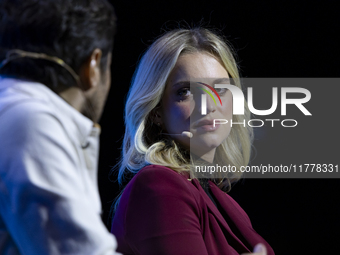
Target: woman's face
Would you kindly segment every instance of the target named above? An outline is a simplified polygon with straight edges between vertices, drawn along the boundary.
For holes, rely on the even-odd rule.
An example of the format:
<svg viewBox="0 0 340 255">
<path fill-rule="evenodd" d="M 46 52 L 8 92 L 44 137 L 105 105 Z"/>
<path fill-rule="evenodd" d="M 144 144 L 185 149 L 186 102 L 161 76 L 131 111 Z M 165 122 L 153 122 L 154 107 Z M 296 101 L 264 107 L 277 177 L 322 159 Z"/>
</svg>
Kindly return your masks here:
<svg viewBox="0 0 340 255">
<path fill-rule="evenodd" d="M 213 94 L 213 92 L 205 86 L 193 82 L 198 86 L 190 86 L 190 81 L 200 81 L 213 87 L 218 83 L 224 83 L 223 79 L 227 80 L 229 77 L 227 72 L 217 59 L 205 53 L 188 53 L 180 56 L 174 68 L 169 77 L 161 102 L 161 106 L 158 112 L 161 120 L 161 125 L 164 133 L 175 134 L 180 134 L 172 137 L 187 149 L 206 160 L 212 162 L 215 152 L 216 147 L 220 145 L 228 136 L 230 132 L 230 121 L 232 118 L 232 96 L 230 91 L 226 89 L 216 89 L 220 97 L 222 106 L 216 95 L 214 95 L 216 102 L 207 94 L 206 97 L 206 115 L 202 115 L 201 106 L 202 102 L 201 95 L 206 93 L 197 87 L 203 88 Z M 213 125 L 213 119 L 227 119 L 229 124 Z M 179 135 L 184 131 L 189 131 L 193 134 L 192 138 Z"/>
</svg>

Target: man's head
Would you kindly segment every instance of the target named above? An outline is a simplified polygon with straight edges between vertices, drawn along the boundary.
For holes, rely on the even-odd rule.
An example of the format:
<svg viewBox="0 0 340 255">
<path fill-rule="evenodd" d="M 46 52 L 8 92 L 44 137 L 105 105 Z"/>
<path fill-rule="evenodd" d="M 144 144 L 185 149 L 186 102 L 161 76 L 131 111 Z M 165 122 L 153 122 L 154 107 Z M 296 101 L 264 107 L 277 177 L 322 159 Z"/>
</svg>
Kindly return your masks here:
<svg viewBox="0 0 340 255">
<path fill-rule="evenodd" d="M 93 105 L 95 116 L 91 116 L 95 121 L 99 118 L 106 98 L 110 82 L 110 65 L 115 27 L 115 16 L 112 6 L 105 0 L 0 0 L 0 61 L 4 60 L 9 51 L 16 49 L 28 52 L 41 53 L 61 59 L 79 76 L 80 82 L 79 84 L 69 70 L 54 62 L 46 59 L 25 57 L 13 59 L 0 69 L 0 74 L 40 82 L 46 85 L 59 94 L 73 87 L 80 86 L 86 96 Z"/>
</svg>

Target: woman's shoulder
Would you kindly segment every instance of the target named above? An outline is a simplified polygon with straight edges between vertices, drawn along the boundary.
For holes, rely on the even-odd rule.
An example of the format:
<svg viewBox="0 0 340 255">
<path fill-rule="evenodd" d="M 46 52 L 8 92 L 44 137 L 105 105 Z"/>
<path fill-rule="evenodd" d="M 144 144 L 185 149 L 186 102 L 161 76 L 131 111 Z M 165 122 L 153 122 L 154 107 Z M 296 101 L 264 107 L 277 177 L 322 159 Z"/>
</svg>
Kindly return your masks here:
<svg viewBox="0 0 340 255">
<path fill-rule="evenodd" d="M 159 165 L 148 165 L 139 170 L 138 173 L 131 179 L 130 183 L 142 182 L 145 186 L 146 183 L 156 183 L 160 182 L 163 183 L 176 181 L 174 182 L 182 182 L 187 183 L 189 178 L 189 173 L 183 172 L 180 173 L 168 167 L 163 166 Z"/>
<path fill-rule="evenodd" d="M 149 165 L 142 168 L 131 180 L 127 185 L 124 193 L 128 193 L 130 196 L 132 192 L 136 196 L 142 196 L 146 194 L 150 195 L 153 194 L 162 195 L 168 194 L 177 195 L 175 194 L 181 195 L 184 190 L 191 190 L 192 183 L 188 179 L 189 173 L 179 173 L 170 168 L 164 166 L 156 165 Z"/>
</svg>

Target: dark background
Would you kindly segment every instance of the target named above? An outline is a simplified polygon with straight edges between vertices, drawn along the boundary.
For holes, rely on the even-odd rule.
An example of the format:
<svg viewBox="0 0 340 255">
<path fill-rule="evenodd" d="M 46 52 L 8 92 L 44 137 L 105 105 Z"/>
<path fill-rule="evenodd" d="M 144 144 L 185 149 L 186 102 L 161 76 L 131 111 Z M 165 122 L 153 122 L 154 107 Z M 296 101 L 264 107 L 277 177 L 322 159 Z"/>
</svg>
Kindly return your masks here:
<svg viewBox="0 0 340 255">
<path fill-rule="evenodd" d="M 102 118 L 101 153 L 99 165 L 99 186 L 104 211 L 103 218 L 109 229 L 109 209 L 119 189 L 116 182 L 109 180 L 109 172 L 118 161 L 124 129 L 123 114 L 124 102 L 136 64 L 148 45 L 165 30 L 185 25 L 197 25 L 202 23 L 206 26 L 220 29 L 236 50 L 243 77 L 277 77 L 281 78 L 296 77 L 339 77 L 339 22 L 336 1 L 251 1 L 240 0 L 229 1 L 112 1 L 118 17 L 118 30 L 115 39 L 112 68 L 112 86 L 106 107 Z M 245 179 L 236 184 L 230 194 L 245 210 L 252 221 L 254 229 L 267 240 L 277 254 L 338 254 L 338 244 L 340 236 L 340 205 L 340 179 L 287 179 Z M 253 157 L 252 164 L 270 163 L 274 165 L 287 164 L 322 163 L 339 164 L 339 100 L 340 90 L 338 86 L 323 87 L 321 81 L 319 90 L 313 87 L 311 101 L 307 109 L 314 115 L 308 118 L 299 113 L 288 118 L 300 119 L 299 126 L 288 130 L 280 127 L 270 128 L 266 127 L 256 130 L 255 144 L 256 152 Z"/>
</svg>

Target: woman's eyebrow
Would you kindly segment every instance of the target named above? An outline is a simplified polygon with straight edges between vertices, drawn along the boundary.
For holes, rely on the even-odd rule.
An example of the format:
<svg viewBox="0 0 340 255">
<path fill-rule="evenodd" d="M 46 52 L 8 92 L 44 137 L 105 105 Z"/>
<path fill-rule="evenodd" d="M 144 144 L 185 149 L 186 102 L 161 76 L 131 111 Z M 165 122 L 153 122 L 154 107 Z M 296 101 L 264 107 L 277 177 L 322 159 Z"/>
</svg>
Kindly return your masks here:
<svg viewBox="0 0 340 255">
<path fill-rule="evenodd" d="M 173 87 L 186 86 L 190 86 L 190 82 L 188 81 L 178 81 L 180 82 L 175 82 L 177 83 L 173 84 Z"/>
<path fill-rule="evenodd" d="M 224 77 L 226 78 L 219 78 L 213 81 L 213 85 L 218 84 L 224 83 L 225 84 L 230 84 L 230 78 Z M 173 84 L 173 87 L 188 86 L 190 86 L 190 81 L 185 80 L 183 81 L 179 81 Z"/>
<path fill-rule="evenodd" d="M 215 80 L 214 79 L 213 85 L 218 84 L 223 84 L 221 83 L 226 84 L 230 84 L 230 78 L 220 78 Z"/>
</svg>

